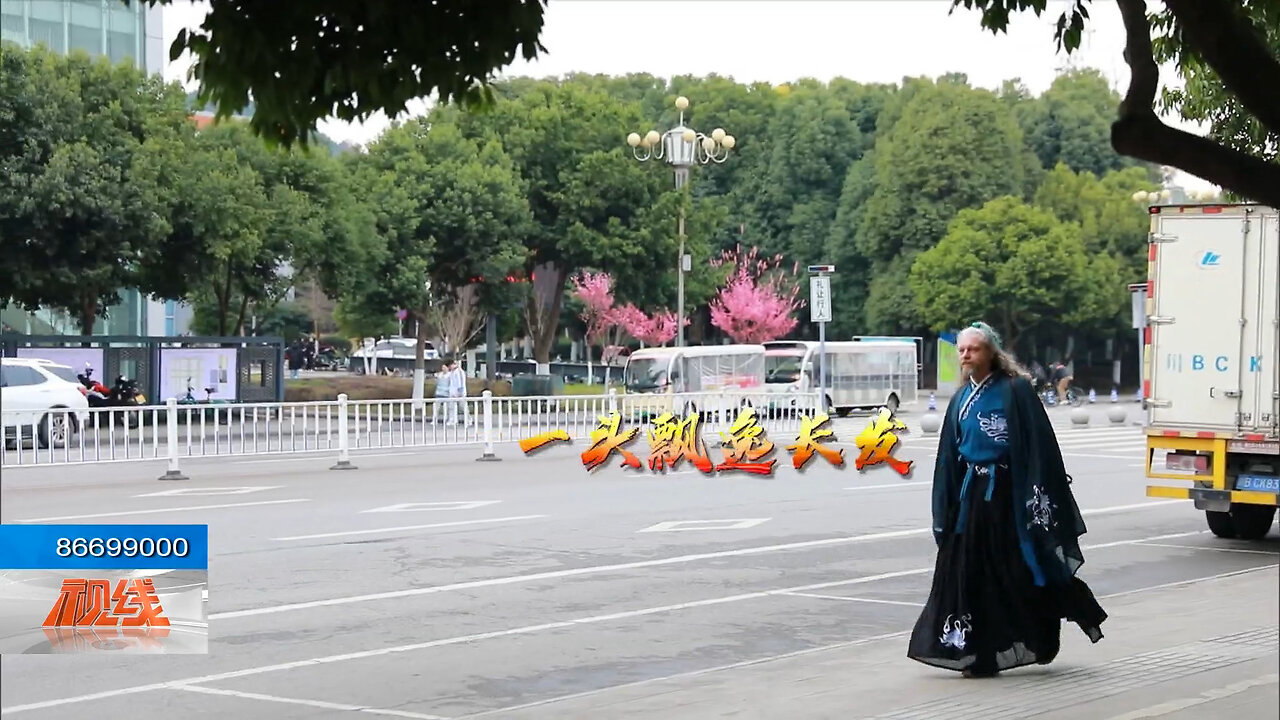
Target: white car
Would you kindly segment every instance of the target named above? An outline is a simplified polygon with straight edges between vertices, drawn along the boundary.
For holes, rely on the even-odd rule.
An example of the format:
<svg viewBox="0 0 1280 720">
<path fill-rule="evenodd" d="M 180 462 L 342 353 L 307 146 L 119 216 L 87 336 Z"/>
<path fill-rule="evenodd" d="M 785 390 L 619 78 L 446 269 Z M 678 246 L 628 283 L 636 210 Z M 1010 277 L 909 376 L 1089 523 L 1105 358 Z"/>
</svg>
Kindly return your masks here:
<svg viewBox="0 0 1280 720">
<path fill-rule="evenodd" d="M 55 447 L 65 445 L 84 423 L 88 413 L 88 401 L 73 369 L 47 360 L 30 358 L 1 358 L 0 363 L 0 416 L 6 442 L 12 437 L 29 437 L 34 426 L 41 447 Z"/>
</svg>

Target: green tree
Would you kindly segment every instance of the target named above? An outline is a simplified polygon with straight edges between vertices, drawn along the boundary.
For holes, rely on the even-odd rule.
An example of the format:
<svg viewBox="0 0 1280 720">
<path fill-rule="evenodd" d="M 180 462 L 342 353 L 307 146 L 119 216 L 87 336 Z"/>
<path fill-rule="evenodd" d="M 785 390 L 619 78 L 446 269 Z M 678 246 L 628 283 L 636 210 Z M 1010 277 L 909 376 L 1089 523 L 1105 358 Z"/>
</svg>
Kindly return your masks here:
<svg viewBox="0 0 1280 720">
<path fill-rule="evenodd" d="M 752 239 L 765 254 L 780 253 L 802 263 L 818 262 L 836 212 L 841 190 L 849 165 L 863 155 L 864 139 L 846 102 L 827 87 L 814 81 L 803 81 L 793 85 L 778 101 L 768 132 L 769 141 L 767 165 L 756 168 L 755 183 L 747 183 L 756 197 L 753 208 L 758 228 Z"/>
<path fill-rule="evenodd" d="M 524 183 L 534 222 L 522 239 L 527 251 L 524 274 L 531 280 L 525 316 L 537 363 L 547 366 L 559 324 L 567 279 L 572 272 L 587 268 L 605 269 L 621 283 L 625 273 L 653 273 L 654 267 L 618 264 L 618 259 L 642 257 L 640 223 L 672 178 L 665 164 L 642 165 L 622 154 L 627 130 L 645 126 L 638 104 L 613 99 L 589 80 L 580 78 L 561 82 L 541 81 L 523 88 L 520 94 L 497 103 L 490 113 L 464 115 L 460 121 L 471 138 L 497 137 L 511 156 Z"/>
<path fill-rule="evenodd" d="M 1179 88 L 1163 88 L 1160 102 L 1161 109 L 1174 110 L 1187 120 L 1209 123 L 1209 136 L 1226 147 L 1273 162 L 1280 156 L 1280 127 L 1265 124 L 1251 113 L 1234 97 L 1234 93 L 1204 54 L 1188 50 L 1188 44 L 1173 22 L 1173 13 L 1165 12 L 1152 16 L 1152 27 L 1162 34 L 1153 39 L 1153 57 L 1159 63 L 1175 62 L 1183 86 Z M 1274 3 L 1248 2 L 1248 18 L 1255 36 L 1273 58 L 1280 58 L 1280 8 Z"/>
<path fill-rule="evenodd" d="M 521 242 L 533 221 L 516 168 L 496 140 L 480 142 L 467 138 L 450 119 L 453 114 L 446 110 L 388 131 L 370 149 L 363 167 L 374 207 L 379 208 L 379 224 L 385 240 L 385 251 L 369 280 L 354 289 L 367 295 L 352 304 L 368 316 L 368 309 L 380 307 L 388 314 L 397 309 L 407 310 L 418 325 L 414 399 L 422 397 L 425 342 L 428 324 L 459 311 L 471 313 L 477 290 L 468 286 L 502 284 L 507 275 L 524 266 L 526 250 Z"/>
<path fill-rule="evenodd" d="M 1059 74 L 1045 93 L 1038 98 L 1023 100 L 1017 108 L 1029 147 L 1034 151 L 1042 167 L 1050 169 L 1063 162 L 1075 171 L 1089 172 L 1097 176 L 1135 164 L 1133 160 L 1117 154 L 1110 144 L 1110 125 L 1121 97 L 1111 89 L 1106 78 L 1096 69 L 1088 68 Z"/>
<path fill-rule="evenodd" d="M 1116 262 L 1107 255 L 1089 254 L 1078 225 L 1060 222 L 1051 212 L 1026 205 L 1016 197 L 1000 197 L 976 209 L 961 210 L 938 245 L 918 255 L 909 273 L 909 284 L 921 317 L 933 331 L 963 327 L 981 317 L 1000 330 L 1008 346 L 1014 349 L 1023 333 L 1047 327 L 1093 329 L 1110 321 L 1124 301 L 1124 289 Z"/>
<path fill-rule="evenodd" d="M 850 165 L 845 179 L 836 214 L 831 226 L 826 245 L 826 256 L 838 269 L 832 280 L 832 294 L 843 307 L 863 309 L 867 300 L 872 274 L 871 266 L 860 247 L 858 235 L 862 227 L 868 201 L 875 190 L 876 168 L 876 151 L 872 149 L 858 161 Z M 855 310 L 834 315 L 831 331 L 840 336 L 865 334 L 865 313 Z"/>
<path fill-rule="evenodd" d="M 857 227 L 840 227 L 834 243 L 846 242 L 851 235 L 858 265 L 866 265 L 865 276 L 879 281 L 867 284 L 863 325 L 871 332 L 913 332 L 923 328 L 913 307 L 904 304 L 902 292 L 893 289 L 905 279 L 905 270 L 916 254 L 935 245 L 947 231 L 948 222 L 960 211 L 1004 195 L 1021 195 L 1025 188 L 1022 133 L 1005 105 L 994 93 L 966 86 L 960 77 L 943 77 L 931 88 L 915 82 L 898 119 L 877 139 L 871 191 L 859 213 L 846 213 L 847 220 L 857 219 Z M 848 207 L 867 191 L 865 169 L 850 179 Z M 889 266 L 897 259 L 896 269 Z"/>
<path fill-rule="evenodd" d="M 121 299 L 118 291 L 126 287 L 152 291 L 142 277 L 144 268 L 154 263 L 168 229 L 155 175 L 146 170 L 156 139 L 184 125 L 186 117 L 181 89 L 124 64 L 114 66 L 104 59 L 92 60 L 81 51 L 65 57 L 39 47 L 28 51 L 6 42 L 0 55 L 0 171 L 0 234 L 5 270 L 0 271 L 3 299 L 33 310 L 41 305 L 64 310 L 79 320 L 83 334 L 91 334 L 95 320 Z"/>
<path fill-rule="evenodd" d="M 1280 48 L 1274 43 L 1280 22 L 1280 5 L 1264 0 L 1162 0 L 1163 7 L 1149 13 L 1146 0 L 1117 0 L 1127 37 L 1124 58 L 1130 69 L 1130 82 L 1111 127 L 1111 145 L 1119 154 L 1160 165 L 1172 165 L 1244 197 L 1280 207 L 1280 164 L 1273 162 L 1268 139 L 1280 134 Z M 1177 59 L 1178 72 L 1187 84 L 1186 94 L 1168 98 L 1190 120 L 1209 116 L 1217 125 L 1210 140 L 1169 126 L 1156 115 L 1160 83 L 1158 59 Z M 1044 0 L 953 0 L 953 7 L 980 8 L 982 26 L 995 32 L 1006 31 L 1010 14 L 1031 10 L 1038 16 L 1045 8 Z M 1058 18 L 1056 36 L 1059 46 L 1070 52 L 1078 48 L 1088 17 L 1087 0 L 1075 0 Z M 1218 107 L 1234 106 L 1235 110 L 1213 111 Z"/>
<path fill-rule="evenodd" d="M 321 272 L 321 257 L 330 257 L 335 266 L 356 253 L 339 256 L 337 249 L 347 247 L 344 240 L 326 233 L 326 210 L 322 201 L 312 196 L 288 167 L 293 160 L 286 151 L 268 149 L 244 124 L 234 122 L 215 125 L 197 133 L 174 134 L 167 138 L 162 151 L 148 158 L 150 171 L 158 178 L 169 212 L 170 234 L 160 256 L 147 272 L 150 280 L 166 297 L 189 297 L 214 314 L 208 322 L 221 335 L 242 333 L 251 313 L 271 310 L 285 295 L 296 279 L 287 266 L 297 258 L 302 261 L 300 269 L 315 269 L 322 278 L 332 273 Z M 318 249 L 330 242 L 330 250 Z"/>
<path fill-rule="evenodd" d="M 180 30 L 170 48 L 170 60 L 190 51 L 196 59 L 189 74 L 200 82 L 198 104 L 213 103 L 220 118 L 230 117 L 253 102 L 252 129 L 265 138 L 289 143 L 308 140 L 319 120 L 332 116 L 345 121 L 361 121 L 380 111 L 393 118 L 405 110 L 408 100 L 434 95 L 442 102 L 487 103 L 493 74 L 519 57 L 532 61 L 543 48 L 539 42 L 546 0 L 492 0 L 481 5 L 465 0 L 442 0 L 407 4 L 390 0 L 366 0 L 355 4 L 341 0 L 316 0 L 305 3 L 265 3 L 248 11 L 239 0 L 209 0 L 209 13 L 199 28 Z M 132 0 L 150 5 L 168 5 L 173 0 Z"/>
<path fill-rule="evenodd" d="M 1151 225 L 1146 207 L 1132 201 L 1133 192 L 1151 187 L 1145 169 L 1134 167 L 1109 172 L 1101 179 L 1088 172 L 1074 172 L 1064 164 L 1060 164 L 1046 176 L 1034 199 L 1036 206 L 1052 211 L 1059 220 L 1079 224 L 1087 251 L 1117 258 L 1130 283 L 1146 277 L 1147 251 L 1147 236 Z"/>
</svg>

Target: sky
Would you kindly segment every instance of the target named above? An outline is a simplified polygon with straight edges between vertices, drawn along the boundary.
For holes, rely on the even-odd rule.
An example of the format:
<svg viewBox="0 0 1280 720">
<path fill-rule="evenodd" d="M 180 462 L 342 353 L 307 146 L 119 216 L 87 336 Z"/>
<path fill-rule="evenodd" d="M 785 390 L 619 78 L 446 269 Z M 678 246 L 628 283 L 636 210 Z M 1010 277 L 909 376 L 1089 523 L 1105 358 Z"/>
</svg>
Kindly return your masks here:
<svg viewBox="0 0 1280 720">
<path fill-rule="evenodd" d="M 1031 11 L 1014 17 L 1006 34 L 995 35 L 981 29 L 979 11 L 958 8 L 952 13 L 949 0 L 548 0 L 542 37 L 547 53 L 534 62 L 516 61 L 502 75 L 557 76 L 572 72 L 614 74 L 645 72 L 659 76 L 719 74 L 743 82 L 784 83 L 807 77 L 826 82 L 838 76 L 865 83 L 900 83 L 904 77 L 965 73 L 973 86 L 998 89 L 1006 79 L 1018 78 L 1035 95 L 1047 90 L 1058 70 L 1071 66 L 1097 68 L 1122 95 L 1130 77 L 1122 55 L 1124 44 L 1123 26 L 1115 3 L 1091 3 L 1089 28 L 1079 50 L 1069 56 L 1057 50 L 1053 37 L 1056 20 L 1070 0 L 1050 0 L 1039 19 Z M 359 124 L 323 120 L 318 129 L 339 142 L 369 143 L 391 123 L 380 113 Z M 198 28 L 208 10 L 205 2 L 175 2 L 164 10 L 165 50 L 182 28 Z M 166 78 L 194 88 L 185 78 L 191 59 L 185 54 L 166 68 Z M 1164 118 L 1170 124 L 1201 135 L 1205 130 L 1176 116 Z M 1211 188 L 1207 182 L 1180 172 L 1178 180 L 1187 188 Z M 427 104 L 418 100 L 401 119 L 424 112 Z M 1171 68 L 1163 68 L 1162 81 L 1177 83 Z"/>
</svg>

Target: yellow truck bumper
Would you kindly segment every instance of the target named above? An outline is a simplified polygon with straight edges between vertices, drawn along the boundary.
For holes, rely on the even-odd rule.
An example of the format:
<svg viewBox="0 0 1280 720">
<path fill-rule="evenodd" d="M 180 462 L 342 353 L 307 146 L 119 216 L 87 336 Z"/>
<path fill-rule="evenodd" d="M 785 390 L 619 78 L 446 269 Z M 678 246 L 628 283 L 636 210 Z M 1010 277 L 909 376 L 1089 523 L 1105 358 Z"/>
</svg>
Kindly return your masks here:
<svg viewBox="0 0 1280 720">
<path fill-rule="evenodd" d="M 1149 435 L 1147 439 L 1146 460 L 1146 473 L 1148 478 L 1179 480 L 1189 486 L 1148 485 L 1146 492 L 1148 497 L 1197 500 L 1197 504 L 1208 503 L 1223 503 L 1280 506 L 1280 493 L 1235 490 L 1227 488 L 1227 449 L 1228 439 L 1223 437 L 1200 437 Z M 1196 451 L 1211 455 L 1211 473 L 1202 475 L 1153 470 L 1154 458 L 1160 453 L 1173 450 Z"/>
</svg>

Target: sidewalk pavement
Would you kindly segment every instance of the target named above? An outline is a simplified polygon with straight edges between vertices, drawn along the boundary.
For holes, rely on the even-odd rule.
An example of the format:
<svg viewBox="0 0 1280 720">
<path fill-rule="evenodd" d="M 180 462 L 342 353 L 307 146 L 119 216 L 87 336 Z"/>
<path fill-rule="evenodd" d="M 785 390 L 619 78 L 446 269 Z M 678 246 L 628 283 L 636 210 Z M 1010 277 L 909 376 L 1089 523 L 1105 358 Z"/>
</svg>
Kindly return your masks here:
<svg viewBox="0 0 1280 720">
<path fill-rule="evenodd" d="M 1075 624 L 1064 623 L 1062 653 L 1053 665 L 1015 669 L 995 679 L 968 679 L 906 659 L 907 632 L 727 668 L 646 682 L 501 714 L 504 719 L 565 717 L 660 718 L 667 720 L 702 720 L 721 717 L 802 720 L 870 718 L 877 720 L 989 720 L 1035 718 L 1043 720 L 1136 720 L 1155 717 L 1164 720 L 1277 718 L 1280 714 L 1280 573 L 1274 567 L 1231 576 L 1099 599 L 1110 615 L 1103 627 L 1105 638 L 1093 646 Z"/>
</svg>

